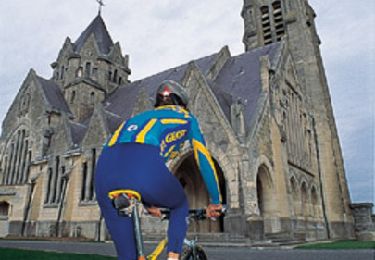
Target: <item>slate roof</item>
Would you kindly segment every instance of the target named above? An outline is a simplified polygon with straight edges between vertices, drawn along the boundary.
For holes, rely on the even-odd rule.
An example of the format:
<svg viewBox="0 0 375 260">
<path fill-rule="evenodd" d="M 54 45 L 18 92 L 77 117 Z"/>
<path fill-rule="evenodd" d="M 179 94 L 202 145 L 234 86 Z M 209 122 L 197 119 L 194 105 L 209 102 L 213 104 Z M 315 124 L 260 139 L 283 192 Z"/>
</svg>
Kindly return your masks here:
<svg viewBox="0 0 375 260">
<path fill-rule="evenodd" d="M 278 57 L 277 53 L 280 49 L 281 43 L 275 43 L 249 51 L 238 56 L 231 57 L 222 68 L 217 78 L 213 81 L 208 81 L 209 85 L 216 97 L 226 117 L 230 122 L 230 106 L 240 98 L 244 101 L 245 105 L 244 110 L 245 122 L 247 129 L 253 116 L 256 112 L 256 106 L 261 93 L 260 62 L 259 60 L 261 56 L 269 56 L 270 62 L 273 64 Z M 127 85 L 120 88 L 107 99 L 105 109 L 119 116 L 124 119 L 129 118 L 140 91 L 144 89 L 148 95 L 152 98 L 160 82 L 166 79 L 171 79 L 180 82 L 188 67 L 188 63 L 178 67 L 167 70 L 141 80 L 135 81 Z M 213 64 L 218 53 L 193 61 L 205 76 Z"/>
<path fill-rule="evenodd" d="M 85 134 L 87 130 L 87 126 L 86 126 L 82 124 L 71 121 L 69 121 L 68 124 L 70 128 L 72 140 L 74 144 L 80 144 L 83 139 Z"/>
<path fill-rule="evenodd" d="M 71 112 L 68 105 L 67 104 L 62 92 L 57 84 L 52 80 L 47 80 L 41 77 L 37 76 L 36 77 L 36 78 L 39 82 L 41 86 L 46 98 L 49 105 L 53 108 L 59 111 L 65 112 L 71 114 Z"/>
<path fill-rule="evenodd" d="M 109 112 L 104 110 L 104 114 L 107 126 L 108 126 L 110 132 L 113 133 L 118 127 L 122 122 L 124 120 L 118 116 L 114 114 L 110 113 Z"/>
<path fill-rule="evenodd" d="M 154 75 L 141 80 L 135 81 L 127 85 L 120 88 L 111 95 L 106 101 L 106 105 L 105 109 L 113 113 L 118 115 L 122 118 L 125 119 L 130 116 L 140 91 L 143 89 L 152 98 L 159 84 L 164 80 L 169 79 L 174 80 L 178 82 L 181 81 L 186 72 L 188 68 L 189 64 L 188 63 L 178 67 L 169 69 Z M 203 72 L 207 72 L 210 67 L 212 66 L 214 61 L 217 54 L 212 54 L 214 55 L 207 56 L 194 61 L 198 68 Z"/>
<path fill-rule="evenodd" d="M 245 104 L 244 112 L 245 119 L 245 123 L 247 127 L 256 111 L 256 105 L 261 93 L 260 62 L 260 56 L 268 56 L 272 65 L 278 57 L 277 53 L 279 52 L 281 45 L 280 43 L 275 43 L 263 47 L 257 48 L 234 57 L 231 57 L 224 66 L 217 77 L 214 82 L 211 82 L 211 87 L 220 104 L 223 111 L 230 121 L 230 107 L 232 103 L 236 102 L 238 98 L 242 99 Z"/>
<path fill-rule="evenodd" d="M 90 24 L 81 34 L 74 44 L 74 51 L 78 53 L 79 53 L 85 43 L 92 34 L 94 35 L 97 44 L 101 53 L 102 54 L 106 55 L 109 53 L 110 49 L 114 44 L 108 32 L 105 24 L 100 14 L 98 14 L 95 18 Z"/>
</svg>

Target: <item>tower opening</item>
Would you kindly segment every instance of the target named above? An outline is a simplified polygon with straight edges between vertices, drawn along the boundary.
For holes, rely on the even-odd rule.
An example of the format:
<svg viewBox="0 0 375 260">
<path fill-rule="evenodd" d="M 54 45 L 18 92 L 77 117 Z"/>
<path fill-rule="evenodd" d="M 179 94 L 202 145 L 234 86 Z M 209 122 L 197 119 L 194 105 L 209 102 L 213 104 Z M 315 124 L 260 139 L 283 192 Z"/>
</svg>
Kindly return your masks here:
<svg viewBox="0 0 375 260">
<path fill-rule="evenodd" d="M 272 38 L 271 25 L 269 11 L 269 7 L 267 6 L 263 6 L 260 8 L 261 12 L 261 20 L 263 35 L 264 44 L 266 45 L 272 43 Z"/>
<path fill-rule="evenodd" d="M 245 27 L 244 36 L 245 49 L 248 50 L 258 47 L 267 45 L 281 41 L 283 37 L 286 33 L 286 29 L 284 15 L 285 10 L 283 1 L 277 0 L 259 1 L 249 0 L 249 3 L 245 3 L 242 13 L 244 20 Z"/>
<path fill-rule="evenodd" d="M 284 34 L 284 24 L 283 20 L 282 11 L 281 1 L 276 1 L 272 3 L 273 12 L 273 16 L 275 29 L 276 37 L 276 41 L 281 41 L 281 39 Z"/>
</svg>

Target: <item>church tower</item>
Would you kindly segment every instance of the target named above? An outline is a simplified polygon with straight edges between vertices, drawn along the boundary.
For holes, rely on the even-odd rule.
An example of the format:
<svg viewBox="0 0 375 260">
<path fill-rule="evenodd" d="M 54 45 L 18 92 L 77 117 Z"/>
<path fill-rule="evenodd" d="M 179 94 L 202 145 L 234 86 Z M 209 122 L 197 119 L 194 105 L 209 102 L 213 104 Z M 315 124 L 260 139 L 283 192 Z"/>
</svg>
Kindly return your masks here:
<svg viewBox="0 0 375 260">
<path fill-rule="evenodd" d="M 65 41 L 56 61 L 51 64 L 53 71 L 53 75 L 52 79 L 61 87 L 65 98 L 74 116 L 76 121 L 80 121 L 88 117 L 93 110 L 96 104 L 101 102 L 121 85 L 128 83 L 128 77 L 131 72 L 128 65 L 129 59 L 128 55 L 122 56 L 120 44 L 113 42 L 108 32 L 104 21 L 99 13 L 86 29 L 84 30 L 75 42 L 71 42 L 69 36 Z"/>
<path fill-rule="evenodd" d="M 321 186 L 321 190 L 325 211 L 329 234 L 331 238 L 343 236 L 351 232 L 349 223 L 352 222 L 352 215 L 349 207 L 350 201 L 349 193 L 345 175 L 343 159 L 331 103 L 330 95 L 319 47 L 320 43 L 314 20 L 316 15 L 313 9 L 306 0 L 244 0 L 244 6 L 241 14 L 244 19 L 244 33 L 243 42 L 247 51 L 276 42 L 284 41 L 294 61 L 296 72 L 303 91 L 305 101 L 310 114 L 314 120 L 314 125 L 316 136 L 317 156 Z"/>
</svg>

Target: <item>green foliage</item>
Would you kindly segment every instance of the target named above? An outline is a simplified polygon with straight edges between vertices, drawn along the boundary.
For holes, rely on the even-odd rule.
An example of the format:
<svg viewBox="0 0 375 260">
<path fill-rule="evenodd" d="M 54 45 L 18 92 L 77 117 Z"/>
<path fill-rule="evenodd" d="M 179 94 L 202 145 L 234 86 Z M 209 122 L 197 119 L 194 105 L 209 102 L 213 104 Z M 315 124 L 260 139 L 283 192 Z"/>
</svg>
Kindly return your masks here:
<svg viewBox="0 0 375 260">
<path fill-rule="evenodd" d="M 350 240 L 346 241 L 338 241 L 322 243 L 304 244 L 306 245 L 297 246 L 296 249 L 375 249 L 375 241 L 359 241 Z"/>
<path fill-rule="evenodd" d="M 39 251 L 19 249 L 4 248 L 0 248 L 0 256 L 1 260 L 20 260 L 27 259 L 50 260 L 108 260 L 112 260 L 116 258 L 114 257 L 104 256 L 84 254 L 77 254 L 65 253 L 51 252 Z"/>
</svg>

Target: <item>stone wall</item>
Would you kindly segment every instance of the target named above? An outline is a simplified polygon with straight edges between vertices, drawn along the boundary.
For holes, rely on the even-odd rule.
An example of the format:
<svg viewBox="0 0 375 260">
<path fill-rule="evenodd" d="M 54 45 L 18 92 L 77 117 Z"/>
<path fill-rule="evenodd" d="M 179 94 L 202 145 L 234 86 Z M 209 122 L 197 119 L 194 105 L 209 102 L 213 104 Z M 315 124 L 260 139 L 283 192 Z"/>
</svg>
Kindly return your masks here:
<svg viewBox="0 0 375 260">
<path fill-rule="evenodd" d="M 373 204 L 371 203 L 359 203 L 355 204 L 351 204 L 351 208 L 353 213 L 355 224 L 355 229 L 356 235 L 358 240 L 364 240 L 375 241 L 375 225 L 374 218 L 375 220 L 375 215 L 371 215 L 372 213 Z"/>
</svg>

